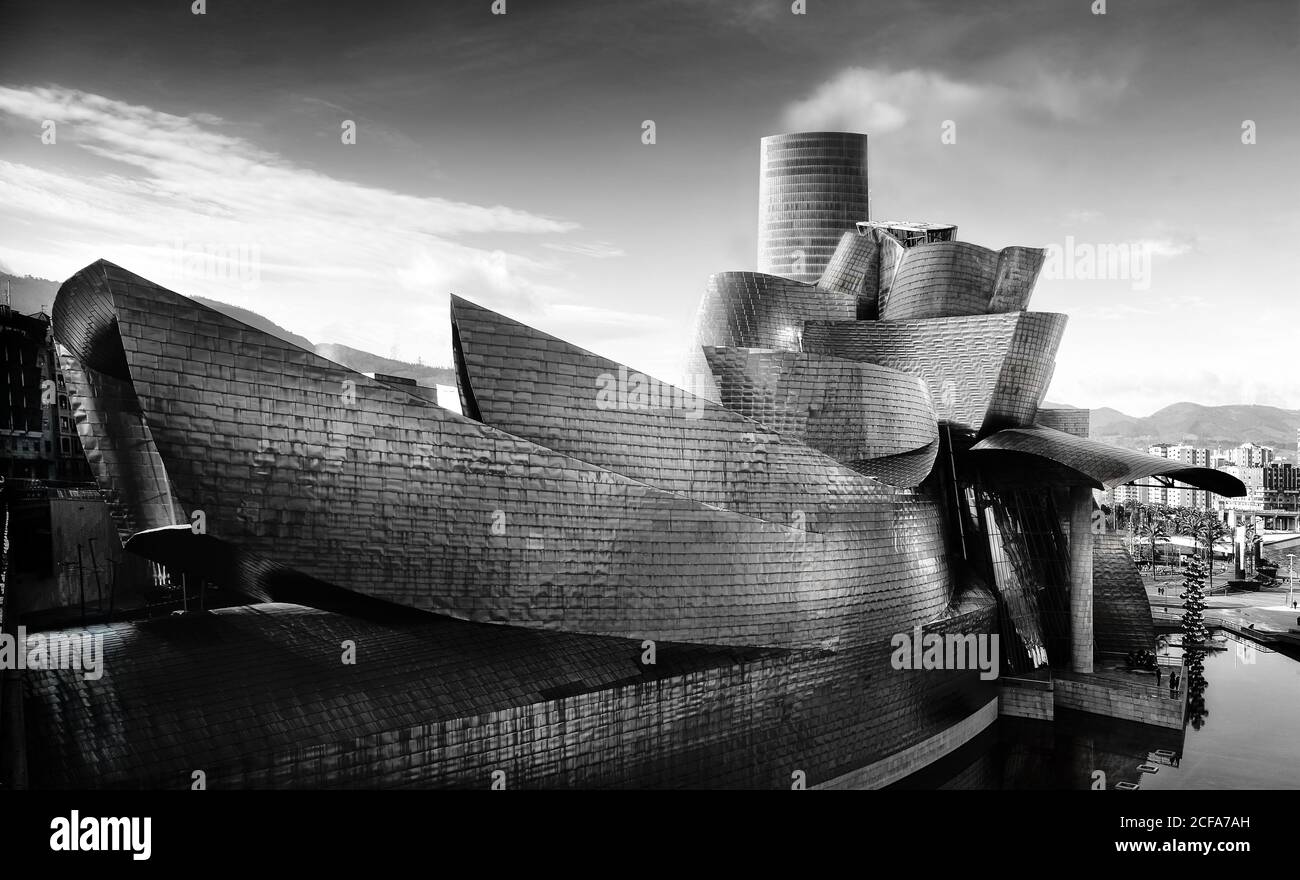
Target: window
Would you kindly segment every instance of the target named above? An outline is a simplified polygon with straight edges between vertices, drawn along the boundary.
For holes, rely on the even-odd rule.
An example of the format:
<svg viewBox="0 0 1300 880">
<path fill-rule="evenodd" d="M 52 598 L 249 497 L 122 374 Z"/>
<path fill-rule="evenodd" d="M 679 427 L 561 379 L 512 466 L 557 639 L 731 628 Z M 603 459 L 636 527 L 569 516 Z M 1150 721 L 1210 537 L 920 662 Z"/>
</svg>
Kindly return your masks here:
<svg viewBox="0 0 1300 880">
<path fill-rule="evenodd" d="M 66 433 L 70 433 L 71 427 L 69 418 L 65 416 L 60 418 L 60 423 L 62 432 Z"/>
<path fill-rule="evenodd" d="M 62 453 L 66 455 L 71 454 L 70 438 L 62 436 L 60 444 Z"/>
</svg>

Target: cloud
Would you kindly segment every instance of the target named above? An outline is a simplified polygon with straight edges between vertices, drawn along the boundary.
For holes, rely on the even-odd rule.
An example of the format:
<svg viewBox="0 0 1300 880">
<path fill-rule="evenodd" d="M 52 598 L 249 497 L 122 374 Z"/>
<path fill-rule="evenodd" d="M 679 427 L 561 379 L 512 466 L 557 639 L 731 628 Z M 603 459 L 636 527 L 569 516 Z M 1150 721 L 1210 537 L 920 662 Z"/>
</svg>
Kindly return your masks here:
<svg viewBox="0 0 1300 880">
<path fill-rule="evenodd" d="M 814 88 L 808 96 L 787 106 L 783 119 L 789 130 L 856 130 L 881 135 L 901 129 L 914 119 L 929 120 L 958 117 L 970 111 L 990 112 L 1034 118 L 1047 117 L 1060 122 L 1083 119 L 1098 105 L 1118 98 L 1127 86 L 1128 76 L 1095 74 L 1083 77 L 1013 60 L 1003 71 L 996 71 L 983 81 L 960 81 L 936 70 L 916 69 L 895 71 L 858 67 L 845 68 Z"/>
<path fill-rule="evenodd" d="M 554 284 L 561 267 L 517 249 L 518 236 L 546 239 L 579 229 L 576 223 L 502 205 L 479 205 L 445 198 L 407 194 L 309 169 L 233 133 L 231 124 L 213 114 L 176 115 L 77 90 L 54 87 L 0 88 L 0 118 L 38 133 L 44 119 L 57 122 L 57 144 L 39 147 L 27 162 L 0 160 L 0 200 L 14 226 L 40 231 L 3 245 L 6 259 L 43 252 L 42 264 L 23 268 L 62 278 L 100 255 L 183 293 L 201 294 L 251 308 L 310 338 L 348 343 L 350 339 L 322 337 L 322 327 L 356 326 L 356 337 L 395 334 L 403 351 L 442 361 L 448 348 L 446 295 L 452 290 L 531 314 L 563 294 Z M 613 256 L 609 245 L 559 242 L 553 249 Z M 340 145 L 336 168 L 345 167 L 356 147 Z M 502 244 L 485 248 L 465 241 L 470 236 Z M 224 255 L 214 260 L 194 256 L 213 253 Z"/>
<path fill-rule="evenodd" d="M 1089 209 L 1076 209 L 1067 212 L 1064 219 L 1067 224 L 1075 224 L 1096 223 L 1106 218 L 1101 211 Z"/>
<path fill-rule="evenodd" d="M 903 127 L 910 120 L 909 111 L 922 103 L 956 108 L 974 106 L 986 99 L 980 88 L 956 82 L 937 72 L 920 70 L 892 72 L 854 67 L 846 69 L 816 87 L 809 96 L 789 106 L 785 113 L 786 128 L 790 130 L 858 130 L 876 134 L 888 133 Z"/>
<path fill-rule="evenodd" d="M 547 242 L 542 246 L 548 249 L 560 252 L 568 253 L 600 259 L 605 259 L 625 256 L 626 252 L 621 248 L 606 242 L 571 243 Z"/>
<path fill-rule="evenodd" d="M 1158 310 L 1149 306 L 1125 303 L 1095 306 L 1089 310 L 1091 317 L 1104 321 L 1111 321 L 1126 320 L 1137 317 L 1144 319 L 1161 314 Z"/>
<path fill-rule="evenodd" d="M 1178 257 L 1192 252 L 1196 249 L 1194 241 L 1186 239 L 1160 238 L 1143 238 L 1137 242 L 1137 246 L 1154 256 L 1165 257 Z"/>
<path fill-rule="evenodd" d="M 648 332 L 660 331 L 667 332 L 673 329 L 673 325 L 665 316 L 607 307 L 575 304 L 558 304 L 551 310 L 558 321 L 570 324 L 578 324 L 599 330 L 603 335 L 624 338 L 642 335 Z"/>
<path fill-rule="evenodd" d="M 1046 69 L 1037 61 L 1025 74 L 1025 80 L 1012 89 L 999 88 L 999 92 L 1002 102 L 1018 101 L 1028 113 L 1042 115 L 1057 121 L 1078 121 L 1088 118 L 1096 108 L 1118 99 L 1128 87 L 1128 77 L 1121 73 L 1109 75 L 1097 74 L 1082 76 L 1073 73 Z"/>
</svg>

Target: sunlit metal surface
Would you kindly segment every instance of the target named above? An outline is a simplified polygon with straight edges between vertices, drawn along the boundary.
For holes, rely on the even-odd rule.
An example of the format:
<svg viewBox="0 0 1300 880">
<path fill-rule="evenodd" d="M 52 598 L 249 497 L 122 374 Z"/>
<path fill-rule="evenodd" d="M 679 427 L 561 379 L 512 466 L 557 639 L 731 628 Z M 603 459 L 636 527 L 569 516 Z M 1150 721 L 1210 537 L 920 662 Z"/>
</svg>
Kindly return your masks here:
<svg viewBox="0 0 1300 880">
<path fill-rule="evenodd" d="M 891 288 L 880 300 L 880 317 L 885 320 L 909 320 L 1020 311 L 1026 308 L 1045 258 L 1045 250 L 1016 246 L 994 251 L 967 242 L 949 241 L 923 244 L 904 251 Z"/>
<path fill-rule="evenodd" d="M 923 381 L 916 376 L 883 367 L 809 353 L 709 346 L 703 350 L 719 385 L 723 405 L 786 436 L 793 437 L 864 473 L 896 486 L 917 486 L 928 476 L 934 463 L 938 434 L 936 414 Z M 905 468 L 901 455 L 921 452 L 907 458 Z"/>
<path fill-rule="evenodd" d="M 805 321 L 802 332 L 803 350 L 873 364 L 919 376 L 925 381 L 939 419 L 981 433 L 1001 427 L 1031 424 L 1052 376 L 1055 354 L 1066 324 L 1066 316 L 1053 313 L 1019 312 L 1004 314 L 969 316 L 911 321 Z"/>
</svg>

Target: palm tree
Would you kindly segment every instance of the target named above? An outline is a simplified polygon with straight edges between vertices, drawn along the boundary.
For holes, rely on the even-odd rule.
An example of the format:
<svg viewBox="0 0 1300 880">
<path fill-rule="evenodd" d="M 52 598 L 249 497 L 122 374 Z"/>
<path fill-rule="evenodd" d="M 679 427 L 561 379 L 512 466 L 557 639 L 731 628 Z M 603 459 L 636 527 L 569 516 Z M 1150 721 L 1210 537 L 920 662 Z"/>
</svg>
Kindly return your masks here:
<svg viewBox="0 0 1300 880">
<path fill-rule="evenodd" d="M 1213 548 L 1220 539 L 1229 534 L 1223 522 L 1211 513 L 1207 513 L 1203 533 L 1205 540 L 1209 559 L 1208 572 L 1208 588 L 1212 593 L 1213 587 Z M 1235 572 L 1235 562 L 1232 568 Z M 1235 545 L 1233 549 L 1235 555 Z"/>
<path fill-rule="evenodd" d="M 1157 516 L 1144 522 L 1141 528 L 1141 536 L 1150 542 L 1150 547 L 1153 581 L 1157 579 L 1156 556 L 1157 542 L 1169 543 L 1169 536 L 1165 527 L 1165 520 L 1161 517 Z"/>
<path fill-rule="evenodd" d="M 1202 544 L 1204 544 L 1209 581 L 1209 588 L 1212 593 L 1213 586 L 1213 546 L 1226 533 L 1226 529 L 1216 515 L 1208 511 L 1193 509 L 1184 509 L 1179 511 L 1175 521 L 1178 533 L 1192 537 L 1194 542 L 1195 555 L 1199 557 Z"/>
</svg>

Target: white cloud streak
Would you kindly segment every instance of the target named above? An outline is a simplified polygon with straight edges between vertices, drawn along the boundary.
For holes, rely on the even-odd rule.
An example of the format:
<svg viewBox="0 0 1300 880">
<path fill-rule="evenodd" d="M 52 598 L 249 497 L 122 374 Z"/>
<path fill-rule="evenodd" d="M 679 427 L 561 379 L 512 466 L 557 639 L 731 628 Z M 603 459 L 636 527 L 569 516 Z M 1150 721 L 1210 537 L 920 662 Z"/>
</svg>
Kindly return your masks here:
<svg viewBox="0 0 1300 880">
<path fill-rule="evenodd" d="M 1046 117 L 1059 121 L 1072 121 L 1084 118 L 1099 104 L 1120 97 L 1128 83 L 1123 75 L 1078 77 L 1038 67 L 1028 70 L 1017 64 L 1013 82 L 962 82 L 936 70 L 918 69 L 894 71 L 857 67 L 846 68 L 815 87 L 808 96 L 787 106 L 784 117 L 789 130 L 856 130 L 878 135 L 900 130 L 914 121 L 923 120 L 928 124 L 942 118 L 956 118 L 970 112 L 1007 112 Z"/>
<path fill-rule="evenodd" d="M 559 265 L 518 252 L 511 236 L 551 237 L 579 229 L 577 223 L 500 205 L 486 206 L 432 196 L 411 195 L 348 180 L 302 166 L 227 131 L 231 127 L 213 114 L 178 115 L 62 87 L 0 88 L 0 117 L 11 129 L 30 125 L 35 138 L 44 120 L 56 122 L 57 144 L 44 146 L 26 162 L 0 160 L 0 199 L 11 219 L 36 232 L 0 247 L 0 256 L 23 271 L 47 272 L 59 279 L 100 256 L 184 293 L 199 294 L 245 306 L 315 340 L 356 344 L 365 336 L 395 334 L 394 344 L 431 362 L 448 359 L 447 293 L 454 291 L 515 312 L 537 313 L 558 297 Z M 208 244 L 257 256 L 257 291 L 224 279 L 179 273 L 178 253 Z M 612 248 L 560 242 L 558 248 L 612 257 Z M 503 246 L 493 250 L 457 240 L 469 236 L 499 236 Z M 357 338 L 324 338 L 324 330 L 357 325 Z M 17 265 L 34 253 L 43 254 L 40 266 Z"/>
</svg>

